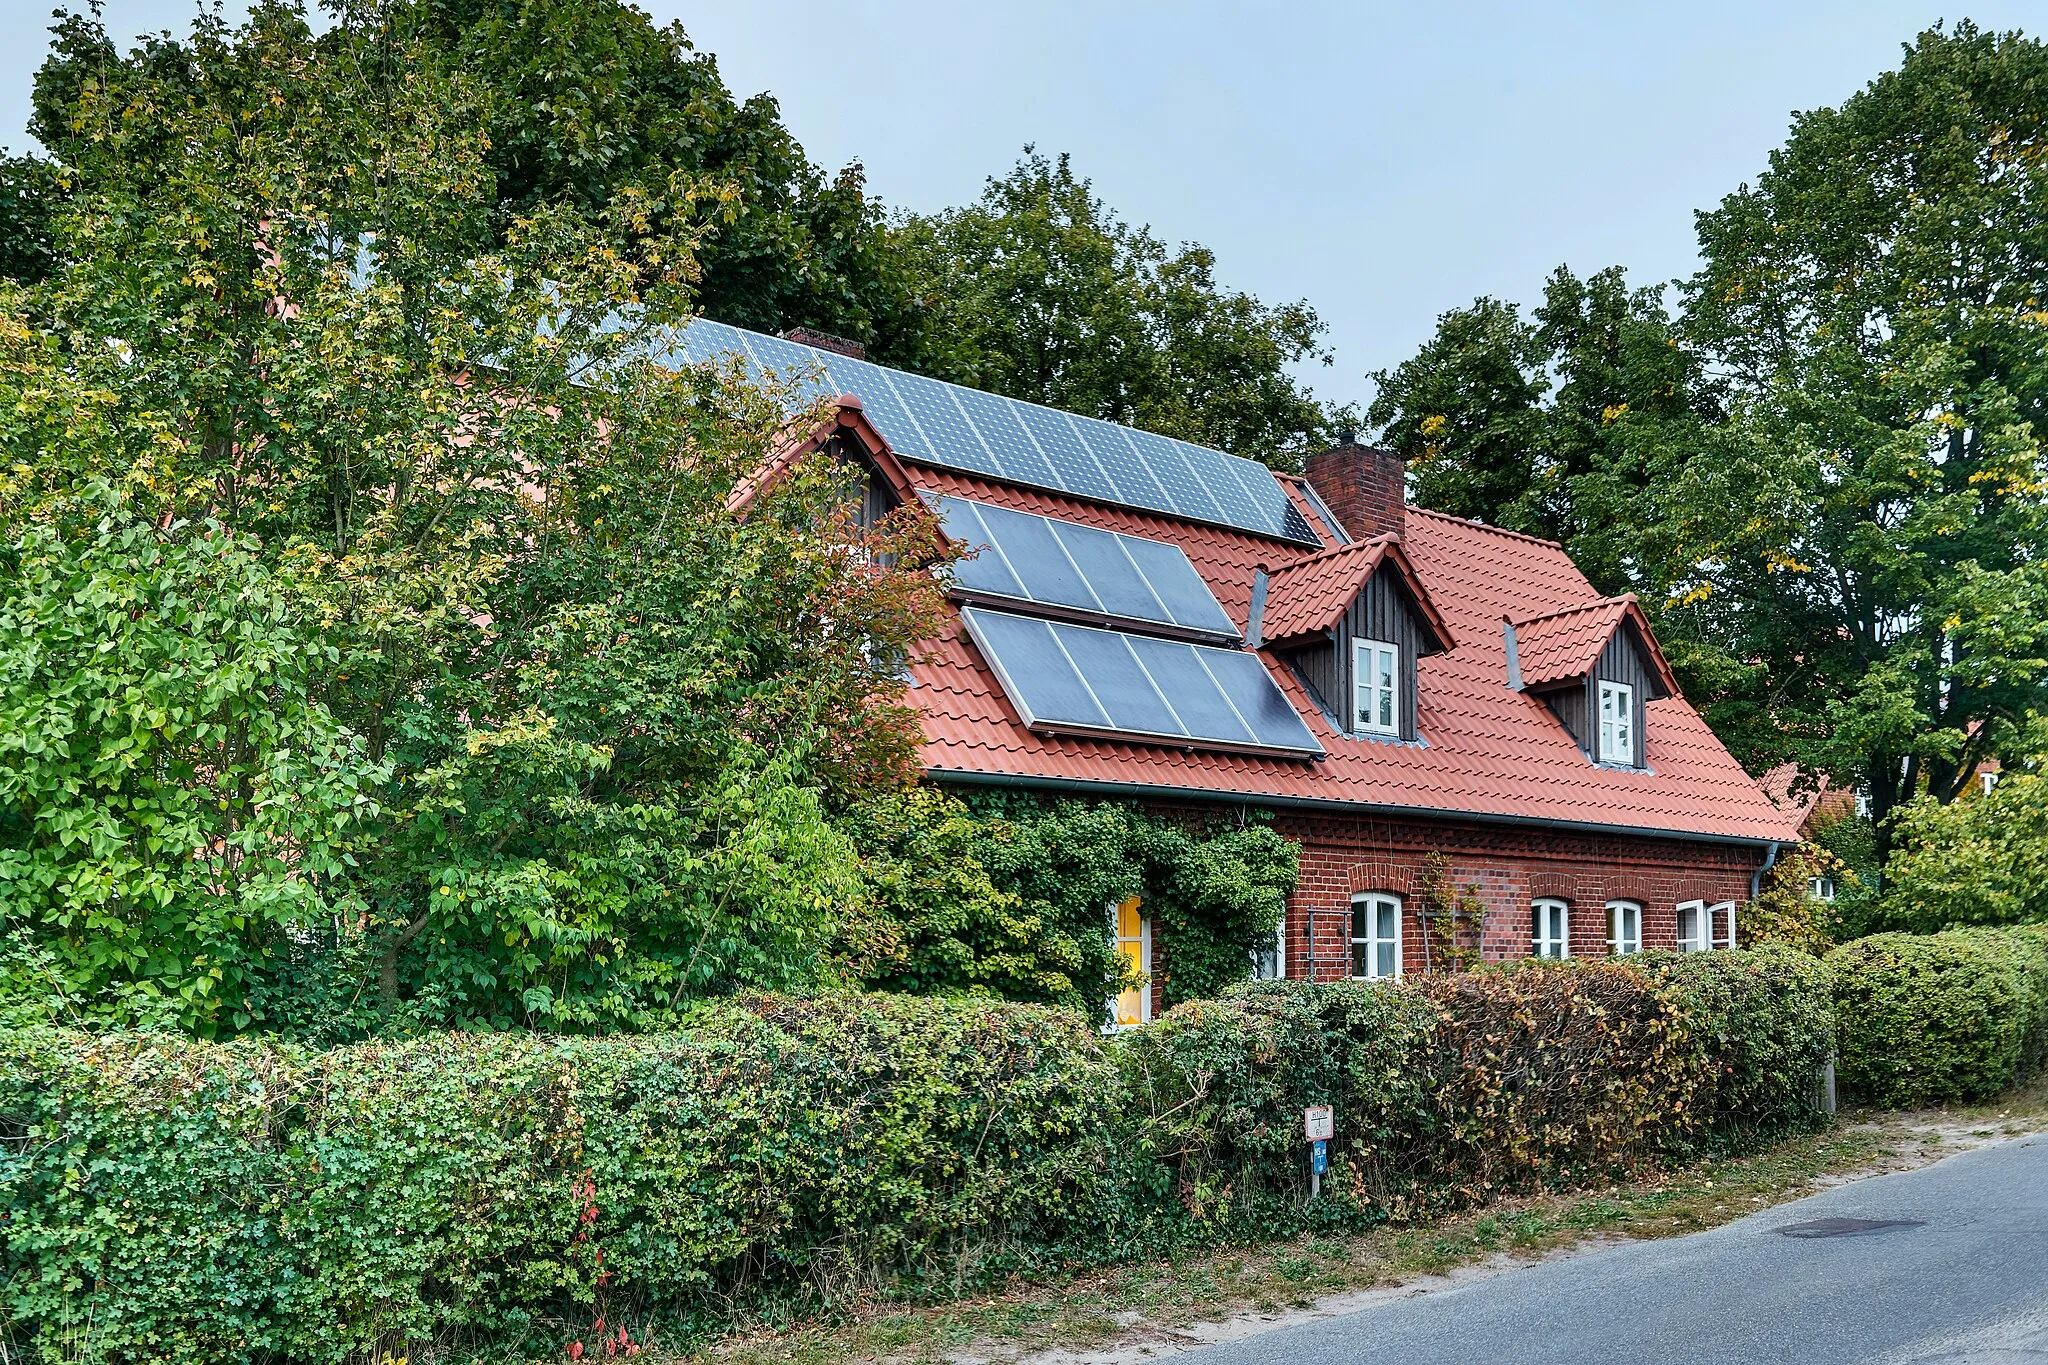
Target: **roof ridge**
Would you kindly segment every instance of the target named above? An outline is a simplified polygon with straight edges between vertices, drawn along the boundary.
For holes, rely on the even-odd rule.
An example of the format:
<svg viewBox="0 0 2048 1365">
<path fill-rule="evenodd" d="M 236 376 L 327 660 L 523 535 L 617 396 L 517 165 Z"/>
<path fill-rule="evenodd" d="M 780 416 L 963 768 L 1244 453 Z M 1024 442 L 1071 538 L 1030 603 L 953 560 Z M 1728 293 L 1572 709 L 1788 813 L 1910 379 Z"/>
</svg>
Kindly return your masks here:
<svg viewBox="0 0 2048 1365">
<path fill-rule="evenodd" d="M 1637 595 L 1631 592 L 1618 595 L 1605 595 L 1589 601 L 1518 619 L 1509 617 L 1518 627 L 1529 625 L 1559 617 L 1632 603 L 1640 604 Z"/>
<path fill-rule="evenodd" d="M 1269 573 L 1276 575 L 1307 566 L 1352 552 L 1400 543 L 1400 538 L 1397 534 L 1388 532 L 1363 540 L 1356 540 L 1330 547 L 1289 560 L 1271 569 Z"/>
<path fill-rule="evenodd" d="M 1405 510 L 1429 516 L 1441 520 L 1480 529 L 1500 536 L 1544 546 L 1562 551 L 1564 547 L 1560 541 L 1546 539 L 1515 531 L 1471 518 L 1462 517 L 1410 503 L 1405 505 Z"/>
</svg>

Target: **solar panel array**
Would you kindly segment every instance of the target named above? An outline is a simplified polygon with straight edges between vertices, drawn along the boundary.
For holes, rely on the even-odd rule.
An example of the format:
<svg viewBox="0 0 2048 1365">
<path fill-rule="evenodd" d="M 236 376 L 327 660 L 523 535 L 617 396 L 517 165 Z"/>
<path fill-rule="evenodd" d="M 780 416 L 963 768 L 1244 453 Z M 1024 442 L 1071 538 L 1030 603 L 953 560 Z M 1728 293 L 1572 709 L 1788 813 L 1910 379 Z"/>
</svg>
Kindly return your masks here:
<svg viewBox="0 0 2048 1365">
<path fill-rule="evenodd" d="M 974 641 L 995 669 L 1006 693 L 1029 728 L 1111 734 L 1186 745 L 1312 756 L 1325 752 L 1256 654 L 971 607 L 961 610 Z"/>
<path fill-rule="evenodd" d="M 980 552 L 959 562 L 955 570 L 956 591 L 979 600 L 993 598 L 1144 625 L 1156 630 L 1236 643 L 1240 635 L 1179 546 L 948 496 L 939 498 L 939 513 L 947 536 Z"/>
<path fill-rule="evenodd" d="M 736 355 L 787 380 L 820 370 L 826 395 L 850 392 L 861 398 L 865 413 L 899 455 L 935 465 L 1225 526 L 1316 547 L 1320 541 L 1270 470 L 1258 462 L 1150 433 L 904 372 L 704 319 L 694 320 L 682 334 L 683 359 L 700 364 Z"/>
</svg>

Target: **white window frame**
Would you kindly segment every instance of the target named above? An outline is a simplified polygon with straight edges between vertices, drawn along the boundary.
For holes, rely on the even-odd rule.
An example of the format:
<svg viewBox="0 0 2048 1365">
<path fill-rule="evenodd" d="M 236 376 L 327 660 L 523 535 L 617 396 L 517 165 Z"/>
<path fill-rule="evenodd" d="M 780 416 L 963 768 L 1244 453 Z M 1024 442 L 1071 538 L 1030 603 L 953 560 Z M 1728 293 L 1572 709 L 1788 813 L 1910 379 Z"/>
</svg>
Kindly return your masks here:
<svg viewBox="0 0 2048 1365">
<path fill-rule="evenodd" d="M 1352 730 L 1356 733 L 1396 736 L 1400 734 L 1402 714 L 1402 663 L 1400 646 L 1390 642 L 1360 638 L 1353 642 Z M 1387 675 L 1391 681 L 1383 688 L 1377 680 L 1378 670 L 1373 667 L 1382 651 L 1391 663 Z M 1382 709 L 1381 702 L 1390 721 L 1382 725 L 1376 718 Z"/>
<path fill-rule="evenodd" d="M 1636 766 L 1637 741 L 1633 703 L 1633 687 L 1627 684 L 1602 680 L 1598 684 L 1598 707 L 1597 724 L 1599 761 L 1629 766 Z M 1615 703 L 1610 714 L 1610 700 Z"/>
<path fill-rule="evenodd" d="M 1834 878 L 1827 876 L 1816 876 L 1810 879 L 1809 892 L 1811 898 L 1826 903 L 1833 903 L 1837 894 L 1837 888 Z"/>
<path fill-rule="evenodd" d="M 1532 956 L 1541 959 L 1563 960 L 1570 957 L 1569 928 L 1569 903 L 1560 898 L 1538 898 L 1532 901 Z"/>
<path fill-rule="evenodd" d="M 1994 771 L 1986 771 L 1979 774 L 1982 794 L 1989 795 L 1997 784 L 2000 774 Z"/>
<path fill-rule="evenodd" d="M 1692 900 L 1676 905 L 1677 949 L 1682 952 L 1705 952 L 1711 945 L 1711 924 L 1709 908 L 1703 900 Z"/>
<path fill-rule="evenodd" d="M 1609 955 L 1616 956 L 1642 951 L 1642 905 L 1634 900 L 1617 899 L 1606 902 Z M 1627 934 L 1622 933 L 1625 922 L 1630 930 Z"/>
<path fill-rule="evenodd" d="M 1284 919 L 1276 926 L 1271 944 L 1253 949 L 1250 955 L 1252 978 L 1256 980 L 1287 980 L 1286 953 L 1286 923 Z"/>
<path fill-rule="evenodd" d="M 1350 940 L 1351 970 L 1354 979 L 1398 979 L 1402 974 L 1404 905 L 1401 896 L 1386 891 L 1362 891 L 1354 894 L 1351 899 L 1352 914 L 1349 928 Z M 1378 934 L 1377 910 L 1390 905 L 1393 911 L 1393 935 L 1389 938 Z M 1364 907 L 1375 912 L 1367 935 L 1358 935 L 1359 910 Z M 1361 945 L 1368 949 L 1368 972 L 1358 972 L 1358 956 Z M 1391 948 L 1392 973 L 1382 972 L 1382 949 Z"/>
<path fill-rule="evenodd" d="M 1707 907 L 1706 914 L 1709 933 L 1713 935 L 1716 924 L 1725 926 L 1725 933 L 1711 939 L 1713 947 L 1732 950 L 1736 947 L 1736 918 L 1737 902 L 1730 900 L 1712 904 Z"/>
</svg>

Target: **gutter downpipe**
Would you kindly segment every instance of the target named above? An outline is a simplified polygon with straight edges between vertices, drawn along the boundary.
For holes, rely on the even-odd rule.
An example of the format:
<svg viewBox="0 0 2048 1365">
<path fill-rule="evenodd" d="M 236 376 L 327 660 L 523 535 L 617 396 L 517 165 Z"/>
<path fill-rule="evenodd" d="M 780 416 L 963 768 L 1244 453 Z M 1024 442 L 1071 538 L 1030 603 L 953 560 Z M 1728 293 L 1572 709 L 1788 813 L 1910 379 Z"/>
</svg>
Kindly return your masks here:
<svg viewBox="0 0 2048 1365">
<path fill-rule="evenodd" d="M 1753 901 L 1759 898 L 1761 881 L 1763 875 L 1772 869 L 1777 861 L 1782 842 L 1774 840 L 1769 843 L 1766 860 L 1752 874 L 1750 899 Z"/>
</svg>

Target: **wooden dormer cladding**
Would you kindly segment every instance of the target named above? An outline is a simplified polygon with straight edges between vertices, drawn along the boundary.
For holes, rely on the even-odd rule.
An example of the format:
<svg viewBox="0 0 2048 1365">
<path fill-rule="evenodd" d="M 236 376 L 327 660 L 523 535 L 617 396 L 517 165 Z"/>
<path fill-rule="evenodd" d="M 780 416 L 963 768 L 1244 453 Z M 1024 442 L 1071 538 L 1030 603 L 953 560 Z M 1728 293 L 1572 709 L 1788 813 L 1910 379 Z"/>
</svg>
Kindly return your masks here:
<svg viewBox="0 0 2048 1365">
<path fill-rule="evenodd" d="M 1307 687 L 1338 731 L 1379 740 L 1417 740 L 1418 659 L 1451 646 L 1447 625 L 1416 589 L 1411 565 L 1393 536 L 1352 545 L 1288 565 L 1274 574 L 1267 616 L 1272 647 Z M 1393 733 L 1362 728 L 1358 716 L 1357 644 L 1364 640 L 1394 646 L 1398 653 L 1397 702 Z"/>
<path fill-rule="evenodd" d="M 877 468 L 873 460 L 857 441 L 851 440 L 845 432 L 833 435 L 823 443 L 820 450 L 835 461 L 857 472 L 857 482 L 849 489 L 848 502 L 854 511 L 857 523 L 863 531 L 872 531 L 884 516 L 900 504 L 900 499 Z"/>
<path fill-rule="evenodd" d="M 1634 597 L 1601 599 L 1548 616 L 1505 624 L 1511 671 L 1510 686 L 1539 695 L 1588 758 L 1598 762 L 1601 684 L 1619 684 L 1629 687 L 1633 757 L 1630 766 L 1650 767 L 1647 702 L 1676 694 L 1675 683 Z"/>
</svg>

